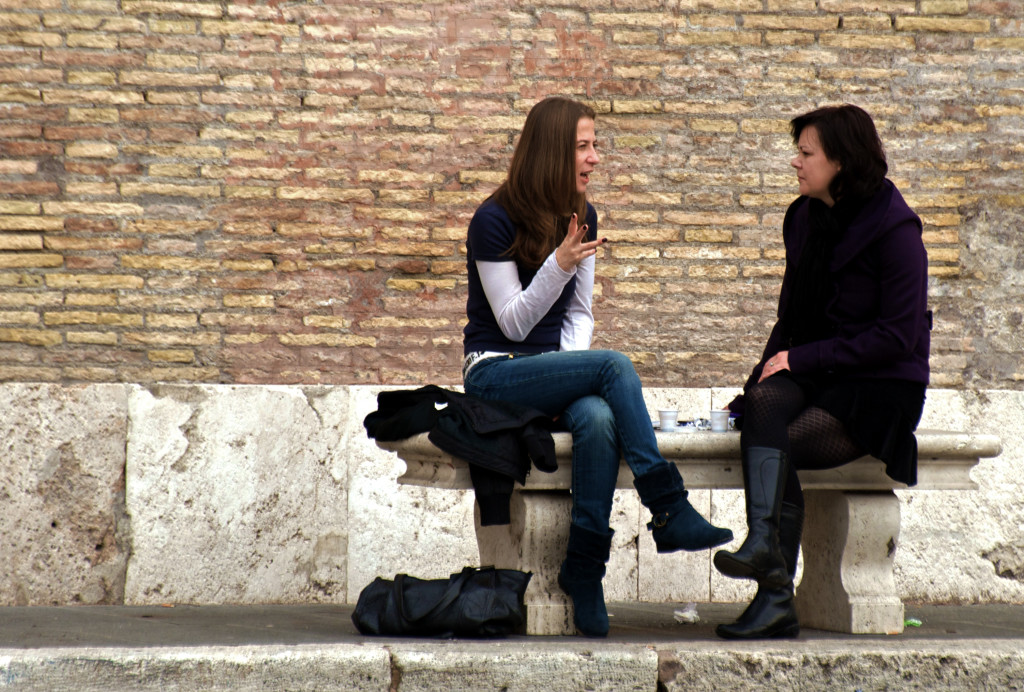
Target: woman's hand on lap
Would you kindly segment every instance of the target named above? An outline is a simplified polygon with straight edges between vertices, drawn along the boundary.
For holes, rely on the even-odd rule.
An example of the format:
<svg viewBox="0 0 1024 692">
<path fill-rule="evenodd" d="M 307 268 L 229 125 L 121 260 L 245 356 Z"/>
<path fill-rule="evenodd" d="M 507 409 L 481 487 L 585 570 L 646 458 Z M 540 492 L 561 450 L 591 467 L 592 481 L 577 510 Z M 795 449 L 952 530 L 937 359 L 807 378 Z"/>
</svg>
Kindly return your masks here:
<svg viewBox="0 0 1024 692">
<path fill-rule="evenodd" d="M 789 370 L 788 357 L 788 351 L 781 351 L 768 359 L 765 364 L 758 382 L 762 381 L 768 377 L 782 370 Z"/>
</svg>

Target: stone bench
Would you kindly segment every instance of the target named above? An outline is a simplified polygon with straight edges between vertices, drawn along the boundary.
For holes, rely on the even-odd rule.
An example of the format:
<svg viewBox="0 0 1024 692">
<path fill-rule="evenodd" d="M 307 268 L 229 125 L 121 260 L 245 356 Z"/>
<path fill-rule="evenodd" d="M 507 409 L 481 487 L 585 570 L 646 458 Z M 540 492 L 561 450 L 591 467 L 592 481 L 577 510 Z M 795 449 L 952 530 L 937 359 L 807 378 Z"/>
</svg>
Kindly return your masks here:
<svg viewBox="0 0 1024 692">
<path fill-rule="evenodd" d="M 802 626 L 847 633 L 895 634 L 904 631 L 904 608 L 895 588 L 894 557 L 900 532 L 900 502 L 893 490 L 907 487 L 887 477 L 882 463 L 868 456 L 836 469 L 800 472 L 806 503 L 805 527 L 802 541 L 804 568 L 795 598 Z M 571 603 L 555 583 L 568 538 L 570 510 L 571 436 L 567 433 L 554 434 L 559 467 L 556 473 L 531 472 L 524 486 L 517 486 L 511 498 L 511 525 L 481 527 L 477 511 L 476 532 L 481 564 L 534 572 L 526 597 L 528 635 L 574 634 Z M 658 433 L 659 449 L 665 458 L 677 464 L 689 489 L 743 489 L 739 433 L 692 432 Z M 981 458 L 998 456 L 1002 443 L 996 436 L 933 430 L 917 430 L 919 461 L 917 490 L 971 490 L 977 487 L 969 475 Z M 396 442 L 376 442 L 380 448 L 397 453 L 407 466 L 399 484 L 452 489 L 472 489 L 468 464 L 434 447 L 425 433 Z M 624 461 L 619 468 L 618 488 L 632 489 L 632 474 Z"/>
</svg>

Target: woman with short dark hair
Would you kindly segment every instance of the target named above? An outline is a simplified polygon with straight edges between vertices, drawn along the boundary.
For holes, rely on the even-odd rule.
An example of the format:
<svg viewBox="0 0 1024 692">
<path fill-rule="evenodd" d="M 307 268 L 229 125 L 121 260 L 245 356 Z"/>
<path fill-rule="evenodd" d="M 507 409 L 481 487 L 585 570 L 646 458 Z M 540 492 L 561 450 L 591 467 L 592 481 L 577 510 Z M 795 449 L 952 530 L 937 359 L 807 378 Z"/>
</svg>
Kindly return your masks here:
<svg viewBox="0 0 1024 692">
<path fill-rule="evenodd" d="M 652 511 L 650 527 L 658 552 L 705 550 L 733 539 L 731 531 L 710 525 L 689 503 L 678 468 L 661 457 L 639 379 L 629 358 L 612 350 L 589 350 L 594 323 L 591 307 L 596 252 L 605 240 L 597 240 L 597 214 L 585 197 L 592 172 L 599 162 L 593 109 L 572 99 L 553 97 L 542 100 L 531 109 L 513 154 L 507 180 L 477 209 L 469 226 L 467 242 L 468 295 L 464 347 L 463 376 L 466 393 L 480 398 L 525 404 L 548 414 L 572 434 L 572 510 L 567 553 L 557 581 L 573 602 L 575 627 L 586 636 L 603 637 L 610 627 L 601 587 L 613 535 L 609 521 L 621 457 L 630 465 L 641 501 Z"/>
<path fill-rule="evenodd" d="M 888 165 L 872 118 L 858 106 L 844 105 L 817 109 L 791 120 L 791 132 L 798 151 L 791 163 L 797 174 L 800 197 L 789 206 L 783 224 L 786 267 L 779 298 L 778 318 L 758 364 L 730 409 L 741 414 L 741 442 L 748 534 L 738 551 L 717 551 L 713 564 L 726 576 L 757 580 L 757 595 L 736 622 L 717 626 L 718 635 L 728 638 L 794 637 L 800 632 L 793 601 L 793 583 L 803 523 L 803 496 L 796 470 L 833 468 L 869 454 L 885 462 L 888 476 L 912 486 L 916 481 L 917 448 L 914 433 L 922 412 L 929 375 L 930 313 L 927 308 L 927 261 L 920 220 L 886 176 Z"/>
</svg>

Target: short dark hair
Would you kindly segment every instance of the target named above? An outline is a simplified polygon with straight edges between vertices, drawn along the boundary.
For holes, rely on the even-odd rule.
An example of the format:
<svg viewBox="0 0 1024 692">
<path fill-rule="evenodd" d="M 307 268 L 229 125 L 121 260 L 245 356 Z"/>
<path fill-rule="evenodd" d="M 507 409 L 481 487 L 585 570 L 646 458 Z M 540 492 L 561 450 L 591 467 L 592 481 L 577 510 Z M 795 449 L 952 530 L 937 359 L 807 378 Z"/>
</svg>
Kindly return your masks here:
<svg viewBox="0 0 1024 692">
<path fill-rule="evenodd" d="M 815 128 L 825 156 L 830 160 L 839 164 L 840 169 L 830 184 L 829 192 L 834 201 L 846 196 L 867 197 L 874 193 L 882 183 L 888 170 L 884 149 L 871 116 L 860 107 L 850 104 L 823 107 L 793 118 L 790 124 L 794 143 L 798 143 L 802 132 L 808 125 Z"/>
</svg>

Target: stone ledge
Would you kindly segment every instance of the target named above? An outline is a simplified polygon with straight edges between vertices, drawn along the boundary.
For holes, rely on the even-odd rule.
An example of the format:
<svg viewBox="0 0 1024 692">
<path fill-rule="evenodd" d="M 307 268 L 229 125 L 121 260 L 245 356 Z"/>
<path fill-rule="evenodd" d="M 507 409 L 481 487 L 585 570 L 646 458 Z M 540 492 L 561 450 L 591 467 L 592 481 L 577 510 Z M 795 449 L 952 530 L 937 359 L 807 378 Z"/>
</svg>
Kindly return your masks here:
<svg viewBox="0 0 1024 692">
<path fill-rule="evenodd" d="M 607 640 L 511 637 L 497 641 L 442 640 L 359 636 L 351 622 L 351 606 L 229 606 L 198 608 L 13 608 L 0 635 L 0 677 L 6 689 L 25 691 L 176 690 L 341 689 L 365 692 L 443 692 L 474 689 L 504 689 L 510 692 L 533 692 L 539 689 L 605 692 L 708 689 L 727 690 L 909 689 L 965 691 L 1014 689 L 1024 677 L 1024 611 L 1021 606 L 929 606 L 910 609 L 924 624 L 898 637 L 850 637 L 805 628 L 797 641 L 732 642 L 716 638 L 713 625 L 736 618 L 741 605 L 698 604 L 699 622 L 684 625 L 673 621 L 675 606 L 611 603 L 612 629 Z"/>
<path fill-rule="evenodd" d="M 662 456 L 678 464 L 687 487 L 693 489 L 743 489 L 742 471 L 736 463 L 740 457 L 739 433 L 696 432 L 658 433 L 657 438 Z M 926 429 L 917 431 L 919 450 L 919 479 L 915 489 L 973 489 L 977 487 L 970 477 L 970 472 L 980 458 L 995 457 L 1001 453 L 1002 447 L 998 436 Z M 468 464 L 433 446 L 425 432 L 407 439 L 396 441 L 376 441 L 380 448 L 397 453 L 406 463 L 406 471 L 398 479 L 399 484 L 456 489 L 472 489 Z M 882 463 L 870 457 L 866 457 L 835 469 L 800 472 L 804 489 L 878 490 L 908 487 L 889 479 Z M 554 437 L 559 466 L 557 471 L 549 473 L 532 470 L 521 490 L 563 490 L 571 487 L 571 434 L 555 432 Z M 623 461 L 617 483 L 619 489 L 632 489 L 632 475 Z"/>
</svg>

